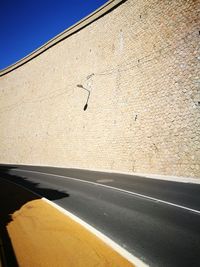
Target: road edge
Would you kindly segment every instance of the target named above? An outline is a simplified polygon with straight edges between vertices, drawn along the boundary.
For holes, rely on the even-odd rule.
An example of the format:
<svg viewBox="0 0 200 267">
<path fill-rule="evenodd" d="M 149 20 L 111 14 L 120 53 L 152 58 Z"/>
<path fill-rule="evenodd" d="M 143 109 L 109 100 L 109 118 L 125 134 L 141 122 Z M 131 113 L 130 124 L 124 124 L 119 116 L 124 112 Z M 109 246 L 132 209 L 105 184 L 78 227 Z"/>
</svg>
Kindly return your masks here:
<svg viewBox="0 0 200 267">
<path fill-rule="evenodd" d="M 107 245 L 110 247 L 124 258 L 128 260 L 131 263 L 138 267 L 146 267 L 150 266 L 148 265 L 138 258 L 119 245 L 111 239 L 86 222 L 67 210 L 63 208 L 57 204 L 51 201 L 44 197 L 43 196 L 42 200 L 50 205 L 59 211 L 63 214 L 69 217 L 74 221 L 81 225 L 82 226 L 87 230 L 93 234 Z"/>
</svg>

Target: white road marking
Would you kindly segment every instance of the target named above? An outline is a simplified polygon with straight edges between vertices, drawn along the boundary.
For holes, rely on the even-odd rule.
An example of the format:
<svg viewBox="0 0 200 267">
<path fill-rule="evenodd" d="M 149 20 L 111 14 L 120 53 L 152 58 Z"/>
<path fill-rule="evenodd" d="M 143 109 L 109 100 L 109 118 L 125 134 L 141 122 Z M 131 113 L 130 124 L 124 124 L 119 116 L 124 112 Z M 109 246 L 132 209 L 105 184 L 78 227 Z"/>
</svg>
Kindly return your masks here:
<svg viewBox="0 0 200 267">
<path fill-rule="evenodd" d="M 100 179 L 95 181 L 98 183 L 106 183 L 113 182 L 115 180 L 111 179 Z"/>
<path fill-rule="evenodd" d="M 132 254 L 105 235 L 75 215 L 63 208 L 57 204 L 43 197 L 37 193 L 33 192 L 32 190 L 28 189 L 25 187 L 12 181 L 6 180 L 8 179 L 3 179 L 20 187 L 36 195 L 44 201 L 48 203 L 58 210 L 78 223 L 91 232 L 95 235 L 114 250 L 117 252 L 123 257 L 129 261 L 129 262 L 134 264 L 134 266 L 139 267 L 150 267 L 141 260 Z"/>
<path fill-rule="evenodd" d="M 59 175 L 52 174 L 50 173 L 46 173 L 34 171 L 17 169 L 13 169 L 9 172 L 11 173 L 16 171 L 19 172 L 27 172 L 40 174 L 48 176 L 60 177 L 61 178 L 72 180 L 84 183 L 92 184 L 94 185 L 103 187 L 119 191 L 125 193 L 133 195 L 139 197 L 143 198 L 156 202 L 161 203 L 179 208 L 186 210 L 190 212 L 193 212 L 199 215 L 200 215 L 200 211 L 198 210 L 193 209 L 180 205 L 170 202 L 155 198 L 145 195 L 130 191 L 118 188 L 111 186 L 93 182 L 70 177 Z"/>
<path fill-rule="evenodd" d="M 159 180 L 170 181 L 172 182 L 185 183 L 200 184 L 200 177 L 195 177 L 197 178 L 179 176 L 167 175 L 156 174 L 144 173 L 129 172 L 116 170 L 103 169 L 99 169 L 91 168 L 93 169 L 83 168 L 74 167 L 72 168 L 80 171 L 82 170 L 98 172 L 108 173 L 115 174 L 122 174 L 132 176 L 138 176 L 142 178 L 149 178 Z M 32 165 L 36 167 L 38 166 L 34 165 Z M 50 167 L 52 166 L 48 166 L 46 167 Z M 58 168 L 60 167 L 56 167 L 54 168 Z"/>
<path fill-rule="evenodd" d="M 129 261 L 129 262 L 134 264 L 136 266 L 141 267 L 145 267 L 149 266 L 147 265 L 139 259 L 130 253 L 122 247 L 109 238 L 105 235 L 96 229 L 92 226 L 81 219 L 72 213 L 68 211 L 60 206 L 49 200 L 45 198 L 42 198 L 42 200 L 46 202 L 58 210 L 62 213 L 69 217 L 76 222 L 82 226 L 96 236 L 106 244 L 121 255 L 123 257 Z"/>
</svg>

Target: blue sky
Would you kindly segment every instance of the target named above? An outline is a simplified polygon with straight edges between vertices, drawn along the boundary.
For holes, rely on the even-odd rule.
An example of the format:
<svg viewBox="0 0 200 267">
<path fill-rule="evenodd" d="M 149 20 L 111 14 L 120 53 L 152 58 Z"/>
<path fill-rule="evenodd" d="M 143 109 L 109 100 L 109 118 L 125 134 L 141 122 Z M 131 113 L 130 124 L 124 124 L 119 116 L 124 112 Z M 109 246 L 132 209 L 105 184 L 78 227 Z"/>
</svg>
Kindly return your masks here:
<svg viewBox="0 0 200 267">
<path fill-rule="evenodd" d="M 1 27 L 0 34 L 0 70 L 12 64 L 36 49 L 49 40 L 93 11 L 108 1 L 106 0 L 34 0 L 0 0 L 0 23 Z"/>
</svg>

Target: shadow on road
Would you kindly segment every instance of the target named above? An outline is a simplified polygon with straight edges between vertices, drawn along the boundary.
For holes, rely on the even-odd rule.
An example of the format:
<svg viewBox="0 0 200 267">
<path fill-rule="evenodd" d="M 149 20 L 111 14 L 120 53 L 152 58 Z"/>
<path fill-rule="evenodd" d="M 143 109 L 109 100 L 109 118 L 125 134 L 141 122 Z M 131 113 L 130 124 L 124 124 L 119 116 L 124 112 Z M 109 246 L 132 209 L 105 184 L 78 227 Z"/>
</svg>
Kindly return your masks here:
<svg viewBox="0 0 200 267">
<path fill-rule="evenodd" d="M 51 200 L 59 199 L 70 196 L 67 193 L 55 190 L 46 188 L 40 188 L 38 183 L 31 182 L 23 178 L 14 175 L 10 175 L 9 172 L 12 167 L 0 166 L 0 225 L 0 237 L 2 240 L 4 251 L 5 258 L 5 262 L 3 262 L 3 266 L 8 267 L 14 267 L 18 266 L 18 265 L 11 243 L 6 227 L 8 223 L 12 221 L 11 215 L 16 211 L 20 209 L 23 205 L 30 201 L 38 199 L 45 197 Z"/>
</svg>

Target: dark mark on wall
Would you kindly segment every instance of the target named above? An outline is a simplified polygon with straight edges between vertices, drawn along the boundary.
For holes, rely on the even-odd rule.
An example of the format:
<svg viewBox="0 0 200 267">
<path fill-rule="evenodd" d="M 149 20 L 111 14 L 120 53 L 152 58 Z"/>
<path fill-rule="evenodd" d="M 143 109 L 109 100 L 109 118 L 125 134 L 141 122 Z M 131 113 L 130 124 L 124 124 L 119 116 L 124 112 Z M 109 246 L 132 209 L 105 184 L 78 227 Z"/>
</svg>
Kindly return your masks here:
<svg viewBox="0 0 200 267">
<path fill-rule="evenodd" d="M 158 148 L 154 142 L 153 144 L 154 146 L 156 151 L 158 151 Z"/>
<path fill-rule="evenodd" d="M 95 74 L 93 73 L 89 75 L 85 78 L 89 79 Z"/>
</svg>

